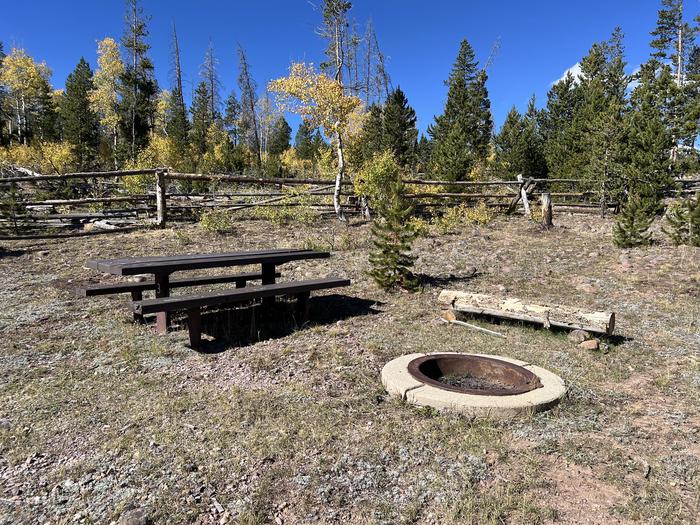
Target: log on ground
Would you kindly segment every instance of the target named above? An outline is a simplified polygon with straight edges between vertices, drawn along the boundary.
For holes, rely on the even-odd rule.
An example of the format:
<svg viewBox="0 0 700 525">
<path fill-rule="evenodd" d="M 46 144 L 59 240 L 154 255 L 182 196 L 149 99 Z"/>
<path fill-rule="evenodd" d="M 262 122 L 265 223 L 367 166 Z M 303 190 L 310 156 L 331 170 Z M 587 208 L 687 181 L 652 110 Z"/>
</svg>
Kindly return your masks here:
<svg viewBox="0 0 700 525">
<path fill-rule="evenodd" d="M 572 307 L 549 304 L 529 304 L 517 298 L 502 298 L 489 295 L 449 290 L 443 290 L 440 294 L 438 300 L 441 306 L 458 312 L 474 315 L 480 315 L 539 324 L 547 328 L 553 327 L 570 330 L 581 329 L 591 332 L 608 335 L 613 333 L 616 315 L 612 312 L 594 311 L 586 311 Z"/>
</svg>

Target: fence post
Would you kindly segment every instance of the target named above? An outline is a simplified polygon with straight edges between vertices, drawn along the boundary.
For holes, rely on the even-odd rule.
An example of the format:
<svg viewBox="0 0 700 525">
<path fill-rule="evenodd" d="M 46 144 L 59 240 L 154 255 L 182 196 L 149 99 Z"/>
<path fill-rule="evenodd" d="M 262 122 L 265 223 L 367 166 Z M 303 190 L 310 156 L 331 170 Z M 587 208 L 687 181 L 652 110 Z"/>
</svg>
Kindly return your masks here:
<svg viewBox="0 0 700 525">
<path fill-rule="evenodd" d="M 523 183 L 523 177 L 520 173 L 517 177 L 517 181 L 521 182 L 520 189 L 520 193 L 523 204 L 524 209 L 526 218 L 530 218 L 531 215 L 529 203 L 527 195 L 527 190 L 529 189 L 529 185 L 533 182 L 529 179 Z"/>
<path fill-rule="evenodd" d="M 156 223 L 159 228 L 164 228 L 167 220 L 167 206 L 166 201 L 167 193 L 166 170 L 160 170 L 156 172 L 156 194 L 157 216 Z"/>
<path fill-rule="evenodd" d="M 552 204 L 551 197 L 550 193 L 546 192 L 541 195 L 542 226 L 547 229 L 551 228 L 553 226 L 552 209 Z"/>
</svg>

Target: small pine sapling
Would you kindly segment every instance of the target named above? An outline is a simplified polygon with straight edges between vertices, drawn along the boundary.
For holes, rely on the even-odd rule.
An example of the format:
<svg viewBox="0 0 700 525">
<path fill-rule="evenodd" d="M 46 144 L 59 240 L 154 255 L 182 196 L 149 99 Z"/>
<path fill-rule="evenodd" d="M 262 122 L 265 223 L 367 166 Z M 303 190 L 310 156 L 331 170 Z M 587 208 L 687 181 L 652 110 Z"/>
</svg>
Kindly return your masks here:
<svg viewBox="0 0 700 525">
<path fill-rule="evenodd" d="M 650 205 L 638 196 L 633 196 L 627 202 L 617 219 L 613 229 L 613 239 L 616 246 L 626 248 L 640 246 L 646 246 L 651 244 L 651 232 L 648 231 L 653 221 L 653 214 L 650 213 Z"/>
<path fill-rule="evenodd" d="M 676 246 L 682 245 L 700 246 L 700 194 L 697 194 L 695 199 L 689 198 L 673 204 L 669 207 L 666 216 L 668 227 L 661 230 L 668 236 Z"/>
<path fill-rule="evenodd" d="M 368 163 L 365 171 L 381 172 L 383 190 L 374 203 L 378 217 L 372 225 L 373 244 L 375 248 L 369 255 L 371 269 L 368 273 L 381 289 L 388 290 L 399 287 L 413 292 L 419 288 L 419 284 L 411 269 L 417 257 L 410 254 L 412 243 L 416 236 L 409 220 L 413 210 L 411 203 L 405 198 L 405 189 L 400 177 L 400 169 L 392 154 L 387 152 L 378 155 Z"/>
<path fill-rule="evenodd" d="M 690 213 L 689 222 L 690 226 L 689 237 L 689 246 L 700 247 L 700 192 L 697 192 L 694 201 L 689 200 Z"/>
</svg>

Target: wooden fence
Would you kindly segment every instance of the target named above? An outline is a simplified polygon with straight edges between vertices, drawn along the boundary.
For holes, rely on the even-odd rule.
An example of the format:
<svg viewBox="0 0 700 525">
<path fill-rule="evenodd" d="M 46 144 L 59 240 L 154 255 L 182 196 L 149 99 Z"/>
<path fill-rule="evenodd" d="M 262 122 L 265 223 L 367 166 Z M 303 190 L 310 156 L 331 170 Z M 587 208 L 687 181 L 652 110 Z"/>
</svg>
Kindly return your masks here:
<svg viewBox="0 0 700 525">
<path fill-rule="evenodd" d="M 0 178 L 0 194 L 2 205 L 0 213 L 0 227 L 12 231 L 13 235 L 0 235 L 0 239 L 61 237 L 55 230 L 70 229 L 72 235 L 89 235 L 117 230 L 121 231 L 148 224 L 164 227 L 170 222 L 197 220 L 202 212 L 217 208 L 235 211 L 259 208 L 309 207 L 322 214 L 333 214 L 333 180 L 301 178 L 264 178 L 233 174 L 199 174 L 174 172 L 165 168 L 72 173 L 57 175 L 29 174 Z M 446 206 L 483 201 L 488 206 L 512 211 L 520 210 L 520 202 L 527 211 L 529 200 L 548 194 L 555 210 L 582 213 L 616 209 L 616 202 L 601 203 L 595 182 L 576 179 L 538 179 L 463 181 L 455 182 L 425 179 L 423 173 L 404 180 L 417 209 L 427 211 Z M 352 182 L 345 179 L 342 205 L 347 213 L 360 213 L 359 204 L 353 195 Z M 690 193 L 700 189 L 700 179 L 679 179 L 677 192 Z M 125 183 L 139 177 L 136 192 Z"/>
</svg>

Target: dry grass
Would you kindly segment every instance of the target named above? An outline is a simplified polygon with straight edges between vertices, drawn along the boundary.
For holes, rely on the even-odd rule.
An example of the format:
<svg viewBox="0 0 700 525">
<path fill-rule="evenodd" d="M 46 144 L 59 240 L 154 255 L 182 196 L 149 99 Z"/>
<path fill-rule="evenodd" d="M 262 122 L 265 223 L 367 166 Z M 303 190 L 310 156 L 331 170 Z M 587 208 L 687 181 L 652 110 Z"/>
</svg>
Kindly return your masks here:
<svg viewBox="0 0 700 525">
<path fill-rule="evenodd" d="M 0 523 L 106 523 L 139 508 L 154 522 L 233 523 L 467 523 L 696 523 L 700 501 L 700 251 L 659 244 L 645 250 L 621 251 L 611 246 L 610 223 L 594 216 L 559 216 L 554 230 L 544 232 L 522 219 L 500 219 L 488 226 L 467 226 L 458 234 L 419 240 L 417 269 L 428 283 L 421 294 L 382 294 L 365 278 L 368 226 L 273 226 L 260 222 L 238 223 L 232 235 L 207 234 L 188 228 L 58 241 L 5 243 L 1 261 L 0 359 Z M 131 325 L 124 298 L 77 299 L 68 290 L 77 283 L 101 277 L 80 267 L 85 258 L 263 248 L 275 246 L 333 248 L 334 258 L 282 266 L 283 276 L 298 278 L 334 274 L 352 277 L 354 286 L 341 292 L 358 300 L 330 296 L 312 301 L 313 326 L 265 338 L 265 319 L 257 319 L 256 340 L 243 346 L 220 342 L 221 353 L 199 354 L 187 348 L 184 331 L 158 338 L 149 328 Z M 378 378 L 382 365 L 400 354 L 441 349 L 501 354 L 530 361 L 560 374 L 570 386 L 569 398 L 551 412 L 508 422 L 469 419 L 416 408 L 386 397 Z M 443 286 L 617 311 L 619 339 L 611 340 L 608 353 L 582 351 L 560 334 L 515 325 L 500 325 L 506 340 L 435 322 L 437 294 Z M 248 325 L 233 339 L 251 333 Z"/>
</svg>

